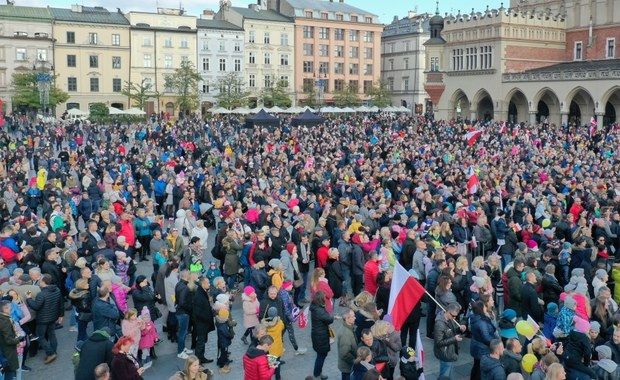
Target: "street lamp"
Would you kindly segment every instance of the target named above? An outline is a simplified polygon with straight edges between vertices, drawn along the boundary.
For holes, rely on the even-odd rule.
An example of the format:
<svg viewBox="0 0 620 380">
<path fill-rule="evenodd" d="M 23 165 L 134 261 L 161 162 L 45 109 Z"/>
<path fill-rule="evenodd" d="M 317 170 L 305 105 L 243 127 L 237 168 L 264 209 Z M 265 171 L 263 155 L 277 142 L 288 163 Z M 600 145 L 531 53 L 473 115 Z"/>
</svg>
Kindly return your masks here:
<svg viewBox="0 0 620 380">
<path fill-rule="evenodd" d="M 44 60 L 38 60 L 38 58 L 33 66 L 33 71 L 38 71 L 36 76 L 37 86 L 39 93 L 39 99 L 40 101 L 42 114 L 45 116 L 48 114 L 48 109 L 50 94 L 52 78 L 50 71 L 53 70 L 53 65 L 50 65 L 48 61 Z"/>
</svg>

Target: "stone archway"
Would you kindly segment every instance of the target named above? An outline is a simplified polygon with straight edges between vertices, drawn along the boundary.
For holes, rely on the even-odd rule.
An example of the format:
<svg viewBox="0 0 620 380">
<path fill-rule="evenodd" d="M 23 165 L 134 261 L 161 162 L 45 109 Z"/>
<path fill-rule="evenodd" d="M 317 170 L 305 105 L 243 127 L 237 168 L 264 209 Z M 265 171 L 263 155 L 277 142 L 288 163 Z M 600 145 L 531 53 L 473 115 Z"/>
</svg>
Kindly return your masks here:
<svg viewBox="0 0 620 380">
<path fill-rule="evenodd" d="M 529 120 L 528 115 L 529 111 L 529 107 L 527 99 L 523 92 L 520 89 L 516 88 L 510 91 L 506 99 L 506 104 L 508 104 L 508 113 L 507 122 L 514 123 L 525 122 Z"/>
<path fill-rule="evenodd" d="M 582 87 L 578 87 L 574 89 L 567 95 L 565 103 L 569 105 L 568 112 L 568 122 L 578 125 L 583 125 L 589 122 L 591 117 L 595 116 L 595 103 L 590 93 Z"/>
<path fill-rule="evenodd" d="M 536 106 L 536 122 L 542 122 L 546 120 L 549 124 L 561 125 L 561 104 L 558 97 L 552 89 L 545 87 L 538 92 L 532 100 L 532 104 Z"/>
<path fill-rule="evenodd" d="M 172 102 L 167 102 L 165 105 L 165 112 L 171 115 L 175 114 L 174 113 L 174 103 Z"/>
<path fill-rule="evenodd" d="M 459 89 L 453 93 L 450 102 L 450 117 L 455 120 L 465 119 L 469 119 L 470 115 L 470 102 L 467 96 L 463 90 Z"/>
<path fill-rule="evenodd" d="M 617 116 L 620 112 L 620 86 L 615 86 L 608 90 L 601 98 L 601 102 L 604 106 L 603 126 L 605 126 L 618 122 L 618 118 Z"/>
<path fill-rule="evenodd" d="M 472 104 L 472 108 L 475 112 L 475 118 L 480 121 L 490 120 L 494 118 L 494 106 L 493 101 L 489 93 L 486 90 L 482 89 L 474 96 Z"/>
</svg>

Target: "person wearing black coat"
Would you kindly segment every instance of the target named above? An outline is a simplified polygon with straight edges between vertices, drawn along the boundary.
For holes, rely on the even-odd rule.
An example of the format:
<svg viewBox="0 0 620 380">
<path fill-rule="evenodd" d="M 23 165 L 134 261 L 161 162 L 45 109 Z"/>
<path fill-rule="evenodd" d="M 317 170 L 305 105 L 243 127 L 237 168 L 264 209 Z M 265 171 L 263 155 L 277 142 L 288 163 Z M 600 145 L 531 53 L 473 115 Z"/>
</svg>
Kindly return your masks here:
<svg viewBox="0 0 620 380">
<path fill-rule="evenodd" d="M 522 358 L 521 351 L 522 347 L 519 340 L 516 338 L 511 338 L 506 341 L 506 346 L 502 356 L 500 360 L 504 366 L 505 374 L 508 375 L 512 373 L 521 373 L 521 366 Z"/>
<path fill-rule="evenodd" d="M 54 250 L 50 251 L 49 250 L 45 253 L 46 259 L 41 266 L 41 273 L 50 275 L 52 279 L 52 284 L 60 287 L 64 284 L 63 277 L 63 273 L 61 267 L 57 264 L 56 259 L 59 253 Z"/>
<path fill-rule="evenodd" d="M 555 265 L 549 263 L 545 268 L 545 273 L 542 280 L 543 300 L 547 306 L 551 302 L 558 303 L 560 295 L 563 291 L 563 287 L 560 286 L 559 282 L 555 276 Z"/>
<path fill-rule="evenodd" d="M 326 276 L 328 283 L 334 294 L 332 299 L 339 299 L 343 294 L 343 289 L 344 277 L 342 271 L 342 267 L 338 257 L 338 252 L 339 251 L 335 250 L 329 253 L 329 257 L 326 262 L 325 268 Z"/>
<path fill-rule="evenodd" d="M 156 302 L 160 299 L 160 296 L 155 294 L 154 290 L 150 287 L 147 278 L 143 275 L 139 275 L 136 279 L 135 288 L 131 293 L 133 300 L 135 310 L 141 311 L 144 306 L 146 306 L 150 314 L 153 321 L 158 320 L 160 313 L 156 306 Z"/>
<path fill-rule="evenodd" d="M 584 323 L 576 324 L 576 329 L 570 332 L 566 346 L 564 356 L 564 362 L 566 366 L 568 378 L 577 378 L 577 376 L 589 376 L 590 380 L 597 377 L 590 367 L 590 363 L 592 351 L 590 340 L 586 334 L 588 334 L 589 326 L 583 328 L 579 327 Z M 583 333 L 577 330 L 585 330 Z"/>
<path fill-rule="evenodd" d="M 199 285 L 195 292 L 193 302 L 194 335 L 196 336 L 196 347 L 195 354 L 203 365 L 212 361 L 204 357 L 205 351 L 205 346 L 208 340 L 208 333 L 215 330 L 213 310 L 212 309 L 209 297 L 210 280 L 204 275 L 199 281 Z"/>
<path fill-rule="evenodd" d="M 102 363 L 106 363 L 110 367 L 113 357 L 112 350 L 113 346 L 113 342 L 111 339 L 111 331 L 105 327 L 104 329 L 94 331 L 88 339 L 82 345 L 80 349 L 80 358 L 76 372 L 75 377 L 76 380 L 95 380 L 94 371 L 95 367 Z"/>
<path fill-rule="evenodd" d="M 15 371 L 19 370 L 19 360 L 17 350 L 17 344 L 23 340 L 23 338 L 18 338 L 12 322 L 10 314 L 11 308 L 11 301 L 1 301 L 0 306 L 0 347 L 2 350 L 3 356 L 7 363 L 5 365 L 5 375 L 10 378 L 8 374 L 15 375 Z"/>
<path fill-rule="evenodd" d="M 523 318 L 526 319 L 530 315 L 536 322 L 543 322 L 544 318 L 544 312 L 542 306 L 540 305 L 538 296 L 536 290 L 536 278 L 533 272 L 526 273 L 526 280 L 521 289 L 521 306 Z"/>
<path fill-rule="evenodd" d="M 377 291 L 375 297 L 375 302 L 378 310 L 381 310 L 381 319 L 386 314 L 388 309 L 389 303 L 391 283 L 391 277 L 392 273 L 390 269 L 390 271 L 383 271 L 378 274 L 377 279 L 378 286 Z"/>
<path fill-rule="evenodd" d="M 56 359 L 57 341 L 55 332 L 56 322 L 62 324 L 64 312 L 64 304 L 62 295 L 58 287 L 52 284 L 51 276 L 46 274 L 41 277 L 40 283 L 41 291 L 33 300 L 30 293 L 26 293 L 26 301 L 28 306 L 37 312 L 36 323 L 36 335 L 39 336 L 39 345 L 46 351 L 47 357 L 45 360 L 46 364 Z"/>
<path fill-rule="evenodd" d="M 408 232 L 406 239 L 403 242 L 400 260 L 401 265 L 407 270 L 412 269 L 413 261 L 413 256 L 416 250 L 416 244 L 414 239 L 415 235 L 415 230 L 411 229 L 412 233 L 411 232 L 412 237 Z"/>
<path fill-rule="evenodd" d="M 310 306 L 311 320 L 311 336 L 313 349 L 317 354 L 314 365 L 313 374 L 317 379 L 322 376 L 323 365 L 330 350 L 330 326 L 334 321 L 333 316 L 330 315 L 325 308 L 325 293 L 322 291 L 317 291 L 314 295 Z"/>
<path fill-rule="evenodd" d="M 429 294 L 435 294 L 436 289 L 439 276 L 441 272 L 447 265 L 445 259 L 440 259 L 435 262 L 433 267 L 426 278 L 426 289 Z M 436 316 L 436 304 L 433 302 L 427 302 L 427 318 L 426 322 L 427 332 L 427 337 L 433 340 L 435 318 Z"/>
</svg>

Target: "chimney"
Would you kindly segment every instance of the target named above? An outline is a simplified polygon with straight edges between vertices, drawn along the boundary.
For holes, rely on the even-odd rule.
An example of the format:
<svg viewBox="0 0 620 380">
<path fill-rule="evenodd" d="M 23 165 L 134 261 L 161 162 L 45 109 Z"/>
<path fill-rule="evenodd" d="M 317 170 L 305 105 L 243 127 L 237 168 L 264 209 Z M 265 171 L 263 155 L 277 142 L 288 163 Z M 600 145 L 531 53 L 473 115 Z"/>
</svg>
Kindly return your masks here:
<svg viewBox="0 0 620 380">
<path fill-rule="evenodd" d="M 72 12 L 81 13 L 82 13 L 82 5 L 77 4 L 73 4 L 71 7 Z"/>
<path fill-rule="evenodd" d="M 203 9 L 203 15 L 202 13 L 201 19 L 208 20 L 213 20 L 215 15 L 215 13 L 214 11 L 209 9 L 205 9 L 204 11 Z"/>
<path fill-rule="evenodd" d="M 250 4 L 249 3 L 248 8 L 253 10 L 255 11 L 259 11 L 258 6 L 257 4 Z"/>
</svg>

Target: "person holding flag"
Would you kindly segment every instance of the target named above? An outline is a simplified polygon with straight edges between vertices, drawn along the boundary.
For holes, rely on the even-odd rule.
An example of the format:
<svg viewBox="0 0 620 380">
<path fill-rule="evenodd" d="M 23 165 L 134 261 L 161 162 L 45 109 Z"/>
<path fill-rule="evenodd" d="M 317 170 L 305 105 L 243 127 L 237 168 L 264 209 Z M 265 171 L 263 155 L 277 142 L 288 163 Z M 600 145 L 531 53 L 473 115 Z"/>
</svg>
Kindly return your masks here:
<svg viewBox="0 0 620 380">
<path fill-rule="evenodd" d="M 435 321 L 434 334 L 434 355 L 440 362 L 440 370 L 439 377 L 445 376 L 451 379 L 454 364 L 458 359 L 458 347 L 463 338 L 461 334 L 465 332 L 467 326 L 456 323 L 456 319 L 462 307 L 457 303 L 450 303 L 442 313 L 438 313 Z"/>
</svg>

